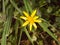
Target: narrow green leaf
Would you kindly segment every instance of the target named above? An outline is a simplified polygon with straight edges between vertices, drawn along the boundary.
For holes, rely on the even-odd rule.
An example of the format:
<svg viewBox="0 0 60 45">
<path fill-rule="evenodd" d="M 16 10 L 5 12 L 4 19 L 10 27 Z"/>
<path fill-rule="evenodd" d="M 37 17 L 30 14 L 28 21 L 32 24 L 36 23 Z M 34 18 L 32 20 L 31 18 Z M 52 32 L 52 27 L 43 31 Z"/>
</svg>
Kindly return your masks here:
<svg viewBox="0 0 60 45">
<path fill-rule="evenodd" d="M 22 12 L 17 6 L 14 2 L 15 1 L 10 0 L 10 1 L 13 6 L 20 14 L 21 16 L 22 14 Z"/>
<path fill-rule="evenodd" d="M 30 4 L 29 0 L 26 0 L 28 9 L 29 9 L 30 13 L 32 13 L 32 8 Z"/>
<path fill-rule="evenodd" d="M 17 45 L 18 43 L 17 38 L 18 40 L 18 34 L 17 36 L 18 32 L 19 22 L 18 24 L 19 21 L 17 19 L 14 26 L 15 34 L 15 43 L 13 44 Z"/>
<path fill-rule="evenodd" d="M 12 9 L 13 11 L 12 6 L 11 8 L 8 12 L 9 14 L 7 15 L 9 15 L 7 19 L 6 18 L 6 22 L 4 22 L 4 27 L 2 36 L 1 45 L 6 45 L 7 43 L 6 44 L 7 38 L 7 37 L 9 34 L 9 32 L 11 24 L 11 20 L 13 15 L 12 14 Z"/>
<path fill-rule="evenodd" d="M 54 39 L 58 42 L 57 38 L 48 28 L 49 24 L 45 22 L 40 23 L 39 24 L 43 29 L 45 32 L 46 32 Z"/>
<path fill-rule="evenodd" d="M 32 13 L 32 9 L 30 4 L 28 0 L 23 0 L 24 2 L 26 11 L 29 12 L 29 10 L 31 14 Z"/>
<path fill-rule="evenodd" d="M 27 0 L 23 0 L 25 7 L 26 11 L 29 12 L 27 4 Z"/>
</svg>

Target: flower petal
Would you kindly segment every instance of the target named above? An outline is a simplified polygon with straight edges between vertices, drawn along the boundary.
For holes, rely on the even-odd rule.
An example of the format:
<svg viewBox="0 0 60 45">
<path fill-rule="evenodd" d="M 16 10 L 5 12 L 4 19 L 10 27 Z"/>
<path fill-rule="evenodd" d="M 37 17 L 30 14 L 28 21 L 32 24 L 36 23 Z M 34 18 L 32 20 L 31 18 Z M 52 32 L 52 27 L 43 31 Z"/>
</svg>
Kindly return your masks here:
<svg viewBox="0 0 60 45">
<path fill-rule="evenodd" d="M 30 23 L 30 32 L 32 29 L 32 23 Z"/>
<path fill-rule="evenodd" d="M 36 16 L 35 15 L 34 19 L 38 19 L 40 17 Z"/>
<path fill-rule="evenodd" d="M 27 21 L 21 26 L 25 26 L 30 22 Z"/>
<path fill-rule="evenodd" d="M 34 23 L 33 25 L 36 30 L 37 26 L 37 25 Z"/>
<path fill-rule="evenodd" d="M 27 18 L 23 16 L 20 16 L 21 19 L 27 20 Z"/>
<path fill-rule="evenodd" d="M 31 17 L 34 17 L 36 13 L 36 10 L 34 10 L 31 15 Z"/>
<path fill-rule="evenodd" d="M 34 20 L 34 22 L 38 22 L 38 23 L 43 21 L 41 20 Z"/>
<path fill-rule="evenodd" d="M 27 17 L 30 15 L 24 11 L 23 10 L 23 14 Z"/>
</svg>

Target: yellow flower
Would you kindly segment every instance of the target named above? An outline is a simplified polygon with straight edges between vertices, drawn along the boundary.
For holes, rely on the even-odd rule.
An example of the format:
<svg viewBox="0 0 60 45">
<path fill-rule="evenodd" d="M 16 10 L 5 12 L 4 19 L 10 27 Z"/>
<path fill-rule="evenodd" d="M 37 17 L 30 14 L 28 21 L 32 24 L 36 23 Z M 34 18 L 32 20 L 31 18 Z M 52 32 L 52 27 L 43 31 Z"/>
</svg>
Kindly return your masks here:
<svg viewBox="0 0 60 45">
<path fill-rule="evenodd" d="M 23 14 L 26 16 L 21 16 L 20 18 L 26 21 L 22 26 L 25 26 L 29 24 L 30 26 L 30 30 L 31 32 L 32 28 L 33 25 L 36 30 L 37 26 L 35 23 L 35 22 L 38 23 L 42 21 L 38 19 L 40 17 L 36 16 L 35 17 L 36 11 L 37 10 L 34 10 L 31 15 L 31 16 L 27 13 L 24 11 L 23 10 Z"/>
</svg>

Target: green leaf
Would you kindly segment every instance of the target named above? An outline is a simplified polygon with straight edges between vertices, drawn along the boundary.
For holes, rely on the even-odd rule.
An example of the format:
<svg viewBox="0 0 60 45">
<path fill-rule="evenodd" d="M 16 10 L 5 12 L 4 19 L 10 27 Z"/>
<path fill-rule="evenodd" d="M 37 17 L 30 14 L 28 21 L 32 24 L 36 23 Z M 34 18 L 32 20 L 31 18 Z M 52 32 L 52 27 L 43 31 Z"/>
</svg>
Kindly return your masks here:
<svg viewBox="0 0 60 45">
<path fill-rule="evenodd" d="M 29 12 L 27 4 L 27 0 L 23 0 L 25 7 L 26 11 Z"/>
<path fill-rule="evenodd" d="M 43 28 L 43 30 L 46 32 L 54 39 L 58 42 L 57 38 L 48 28 L 49 24 L 45 22 L 42 22 L 38 24 Z"/>
<path fill-rule="evenodd" d="M 13 6 L 20 14 L 21 15 L 22 15 L 22 11 L 17 7 L 17 3 L 16 5 L 15 2 L 11 0 L 10 1 Z"/>
<path fill-rule="evenodd" d="M 13 8 L 10 6 L 12 8 L 8 8 L 8 11 L 9 9 L 7 16 L 8 14 L 8 17 L 4 23 L 4 27 L 2 37 L 1 45 L 6 45 L 7 37 L 9 34 L 9 32 L 11 24 L 12 16 L 13 16 L 12 13 Z"/>
</svg>

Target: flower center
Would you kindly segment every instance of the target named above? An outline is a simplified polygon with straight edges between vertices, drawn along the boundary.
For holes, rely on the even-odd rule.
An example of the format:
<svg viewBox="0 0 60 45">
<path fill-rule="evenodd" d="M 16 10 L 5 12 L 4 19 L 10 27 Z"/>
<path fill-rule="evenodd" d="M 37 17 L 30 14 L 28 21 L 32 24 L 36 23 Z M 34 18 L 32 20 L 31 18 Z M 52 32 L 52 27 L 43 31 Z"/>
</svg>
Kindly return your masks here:
<svg viewBox="0 0 60 45">
<path fill-rule="evenodd" d="M 34 23 L 34 21 L 33 17 L 29 16 L 28 19 L 28 20 L 30 23 Z"/>
</svg>

